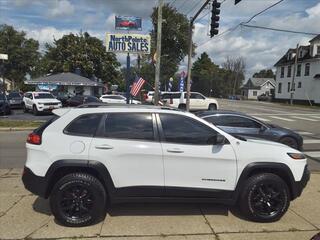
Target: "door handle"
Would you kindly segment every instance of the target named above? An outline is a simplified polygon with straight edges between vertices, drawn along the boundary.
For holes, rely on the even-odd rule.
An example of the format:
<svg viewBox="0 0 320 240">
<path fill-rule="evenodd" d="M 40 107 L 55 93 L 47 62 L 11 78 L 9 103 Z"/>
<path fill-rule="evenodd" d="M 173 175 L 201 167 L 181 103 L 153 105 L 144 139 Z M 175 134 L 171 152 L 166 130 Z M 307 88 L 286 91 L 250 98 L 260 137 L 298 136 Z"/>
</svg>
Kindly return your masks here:
<svg viewBox="0 0 320 240">
<path fill-rule="evenodd" d="M 105 144 L 101 145 L 99 145 L 95 146 L 96 149 L 100 149 L 104 150 L 113 149 L 113 147 L 109 145 Z"/>
<path fill-rule="evenodd" d="M 176 153 L 183 153 L 184 151 L 180 149 L 176 148 L 172 149 L 167 149 L 167 152 Z"/>
</svg>

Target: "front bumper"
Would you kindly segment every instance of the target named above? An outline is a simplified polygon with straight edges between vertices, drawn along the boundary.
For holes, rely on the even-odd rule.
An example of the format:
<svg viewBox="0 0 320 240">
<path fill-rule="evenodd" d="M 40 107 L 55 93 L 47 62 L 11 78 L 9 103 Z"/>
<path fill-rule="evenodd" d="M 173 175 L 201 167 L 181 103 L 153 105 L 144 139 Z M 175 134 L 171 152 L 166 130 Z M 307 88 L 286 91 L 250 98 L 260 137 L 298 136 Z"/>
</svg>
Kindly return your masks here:
<svg viewBox="0 0 320 240">
<path fill-rule="evenodd" d="M 24 168 L 23 174 L 22 176 L 22 180 L 26 189 L 34 194 L 44 198 L 47 198 L 47 192 L 48 182 L 46 178 L 35 175 L 29 168 L 25 167 Z"/>
<path fill-rule="evenodd" d="M 307 165 L 306 164 L 303 175 L 300 181 L 297 181 L 293 183 L 292 190 L 292 200 L 300 196 L 303 190 L 306 186 L 308 182 L 310 179 L 310 172 Z"/>
</svg>

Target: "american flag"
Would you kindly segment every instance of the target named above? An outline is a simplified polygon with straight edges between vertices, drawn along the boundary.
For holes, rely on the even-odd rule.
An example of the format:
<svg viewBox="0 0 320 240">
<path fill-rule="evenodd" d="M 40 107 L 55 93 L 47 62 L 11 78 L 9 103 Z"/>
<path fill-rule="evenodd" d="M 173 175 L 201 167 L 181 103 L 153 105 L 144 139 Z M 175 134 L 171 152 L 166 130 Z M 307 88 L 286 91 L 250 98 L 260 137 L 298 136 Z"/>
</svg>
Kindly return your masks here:
<svg viewBox="0 0 320 240">
<path fill-rule="evenodd" d="M 137 96 L 137 95 L 146 81 L 142 78 L 140 77 L 139 79 L 135 80 L 131 88 L 130 94 L 133 96 Z"/>
</svg>

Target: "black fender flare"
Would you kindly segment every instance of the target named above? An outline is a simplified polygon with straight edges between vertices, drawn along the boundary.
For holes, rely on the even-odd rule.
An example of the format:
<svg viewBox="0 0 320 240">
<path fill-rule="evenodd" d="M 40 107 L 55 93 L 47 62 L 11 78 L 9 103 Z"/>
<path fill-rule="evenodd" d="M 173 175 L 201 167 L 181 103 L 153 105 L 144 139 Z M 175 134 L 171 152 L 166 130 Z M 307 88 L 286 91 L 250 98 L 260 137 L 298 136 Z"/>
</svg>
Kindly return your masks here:
<svg viewBox="0 0 320 240">
<path fill-rule="evenodd" d="M 290 169 L 287 165 L 283 163 L 267 162 L 254 162 L 249 164 L 243 169 L 243 170 L 240 176 L 236 185 L 236 187 L 233 198 L 238 200 L 238 197 L 245 182 L 248 178 L 256 173 L 273 173 L 279 175 L 286 183 L 287 184 L 291 194 L 291 199 L 294 199 L 300 195 L 297 182 L 295 180 L 291 170 Z"/>
</svg>

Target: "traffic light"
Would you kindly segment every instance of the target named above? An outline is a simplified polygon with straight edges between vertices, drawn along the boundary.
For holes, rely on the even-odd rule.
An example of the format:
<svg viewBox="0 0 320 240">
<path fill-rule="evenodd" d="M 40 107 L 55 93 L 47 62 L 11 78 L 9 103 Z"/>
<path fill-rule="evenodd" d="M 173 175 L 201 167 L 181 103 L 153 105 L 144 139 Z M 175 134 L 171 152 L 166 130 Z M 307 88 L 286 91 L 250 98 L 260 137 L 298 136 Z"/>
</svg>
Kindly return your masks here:
<svg viewBox="0 0 320 240">
<path fill-rule="evenodd" d="M 214 0 L 212 4 L 212 9 L 211 24 L 210 33 L 210 37 L 214 37 L 213 36 L 218 34 L 219 30 L 218 31 L 220 16 L 219 18 L 220 10 L 221 3 L 217 2 L 217 0 Z"/>
</svg>

